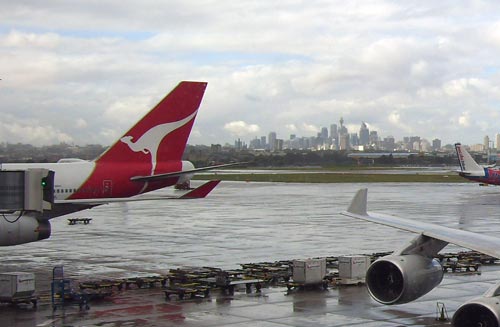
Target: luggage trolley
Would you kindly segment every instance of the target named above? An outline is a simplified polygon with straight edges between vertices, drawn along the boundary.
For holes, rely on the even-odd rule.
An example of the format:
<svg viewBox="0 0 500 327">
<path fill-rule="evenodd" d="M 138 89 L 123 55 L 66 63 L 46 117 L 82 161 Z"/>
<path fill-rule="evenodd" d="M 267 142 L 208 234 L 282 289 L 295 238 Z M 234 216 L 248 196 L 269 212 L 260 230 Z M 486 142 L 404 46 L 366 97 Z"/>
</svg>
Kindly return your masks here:
<svg viewBox="0 0 500 327">
<path fill-rule="evenodd" d="M 74 292 L 71 286 L 71 280 L 64 278 L 64 273 L 63 266 L 57 266 L 53 268 L 53 276 L 51 284 L 51 297 L 53 309 L 54 312 L 59 307 L 63 307 L 67 304 L 79 305 L 80 309 L 84 309 L 88 310 L 89 308 L 87 296 L 83 293 Z"/>
</svg>

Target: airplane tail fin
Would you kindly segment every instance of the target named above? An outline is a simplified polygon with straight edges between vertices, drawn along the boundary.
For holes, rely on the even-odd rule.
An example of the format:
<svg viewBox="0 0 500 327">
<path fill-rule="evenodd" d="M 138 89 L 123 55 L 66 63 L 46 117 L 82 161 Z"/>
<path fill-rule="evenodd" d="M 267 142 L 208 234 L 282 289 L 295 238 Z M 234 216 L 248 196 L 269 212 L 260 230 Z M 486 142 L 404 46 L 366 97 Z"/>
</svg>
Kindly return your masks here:
<svg viewBox="0 0 500 327">
<path fill-rule="evenodd" d="M 463 173 L 469 173 L 473 172 L 477 174 L 484 174 L 484 168 L 478 164 L 477 163 L 472 157 L 466 149 L 462 147 L 461 143 L 456 143 L 455 146 L 456 151 L 460 166 L 460 168 Z"/>
<path fill-rule="evenodd" d="M 175 160 L 181 160 L 199 107 L 207 84 L 206 82 L 190 82 L 184 81 L 179 84 L 148 113 L 95 161 L 102 162 L 151 162 L 155 166 L 156 162 Z"/>
</svg>

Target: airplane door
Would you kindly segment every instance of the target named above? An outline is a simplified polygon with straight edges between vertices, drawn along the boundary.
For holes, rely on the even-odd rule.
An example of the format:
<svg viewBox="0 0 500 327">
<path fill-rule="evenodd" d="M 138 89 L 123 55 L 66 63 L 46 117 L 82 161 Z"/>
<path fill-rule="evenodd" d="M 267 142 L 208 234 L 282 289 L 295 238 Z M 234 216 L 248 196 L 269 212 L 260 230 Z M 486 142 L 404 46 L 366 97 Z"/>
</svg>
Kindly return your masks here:
<svg viewBox="0 0 500 327">
<path fill-rule="evenodd" d="M 112 180 L 104 180 L 103 183 L 103 196 L 106 197 L 111 197 L 112 195 Z"/>
</svg>

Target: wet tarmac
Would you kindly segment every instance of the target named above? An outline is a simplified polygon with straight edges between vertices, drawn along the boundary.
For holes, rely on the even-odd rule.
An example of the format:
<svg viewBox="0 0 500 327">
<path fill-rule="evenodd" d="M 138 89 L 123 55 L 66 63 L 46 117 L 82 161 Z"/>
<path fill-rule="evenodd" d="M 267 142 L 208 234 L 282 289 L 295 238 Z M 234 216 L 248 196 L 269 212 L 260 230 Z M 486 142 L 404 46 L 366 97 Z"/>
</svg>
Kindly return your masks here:
<svg viewBox="0 0 500 327">
<path fill-rule="evenodd" d="M 41 294 L 47 294 L 53 266 L 63 265 L 67 276 L 78 280 L 87 279 L 121 278 L 165 274 L 171 269 L 184 266 L 206 266 L 233 269 L 244 263 L 391 251 L 411 239 L 415 235 L 368 223 L 352 220 L 337 213 L 347 208 L 356 190 L 367 186 L 369 210 L 426 221 L 500 237 L 500 187 L 479 187 L 475 184 L 382 183 L 372 184 L 288 184 L 223 182 L 204 200 L 154 201 L 106 205 L 66 217 L 52 220 L 53 234 L 49 240 L 0 249 L 1 271 L 34 271 L 37 276 L 37 287 Z M 444 303 L 450 317 L 460 304 L 483 293 L 500 278 L 500 266 L 483 266 L 480 274 L 446 274 L 442 284 L 421 299 L 405 305 L 383 306 L 373 301 L 362 286 L 331 288 L 327 291 L 297 292 L 288 295 L 284 287 L 263 288 L 261 294 L 246 294 L 244 289 L 232 295 L 212 294 L 209 298 L 166 302 L 161 288 L 116 291 L 111 298 L 91 303 L 91 309 L 81 311 L 75 305 L 53 313 L 49 300 L 43 298 L 37 310 L 28 306 L 16 308 L 0 304 L 1 326 L 362 326 L 447 326 L 449 322 L 436 321 L 436 302 Z M 91 224 L 68 225 L 68 217 L 92 217 Z M 446 252 L 460 251 L 458 247 L 448 246 Z"/>
</svg>

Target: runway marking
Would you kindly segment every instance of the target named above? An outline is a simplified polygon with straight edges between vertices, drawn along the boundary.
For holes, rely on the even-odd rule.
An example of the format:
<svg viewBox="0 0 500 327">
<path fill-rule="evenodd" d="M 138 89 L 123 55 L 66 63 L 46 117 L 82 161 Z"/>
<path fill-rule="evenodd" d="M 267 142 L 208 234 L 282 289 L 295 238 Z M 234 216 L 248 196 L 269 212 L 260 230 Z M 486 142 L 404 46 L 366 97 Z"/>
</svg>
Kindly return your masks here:
<svg viewBox="0 0 500 327">
<path fill-rule="evenodd" d="M 52 319 L 48 320 L 40 324 L 35 325 L 38 327 L 42 327 L 47 326 L 57 321 L 59 319 Z"/>
</svg>

